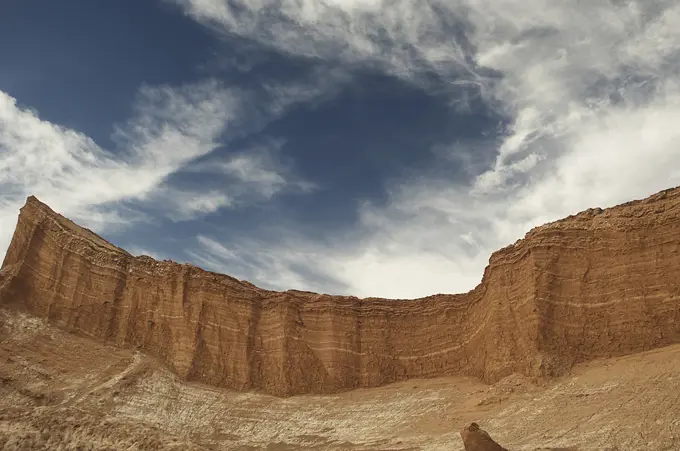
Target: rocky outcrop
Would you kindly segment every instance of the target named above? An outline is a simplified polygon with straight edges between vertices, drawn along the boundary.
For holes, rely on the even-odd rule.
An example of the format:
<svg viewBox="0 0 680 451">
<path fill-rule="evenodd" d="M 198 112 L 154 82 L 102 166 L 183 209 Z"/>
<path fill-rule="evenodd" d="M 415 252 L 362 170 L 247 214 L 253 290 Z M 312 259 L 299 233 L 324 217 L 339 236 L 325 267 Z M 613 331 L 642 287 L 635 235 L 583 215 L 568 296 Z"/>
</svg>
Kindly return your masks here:
<svg viewBox="0 0 680 451">
<path fill-rule="evenodd" d="M 463 429 L 460 434 L 465 447 L 465 451 L 508 451 L 493 440 L 487 432 L 479 427 L 478 423 L 472 423 Z"/>
<path fill-rule="evenodd" d="M 47 319 L 63 329 L 127 347 L 137 347 L 167 363 L 182 378 L 240 390 L 256 390 L 278 395 L 335 392 L 407 379 L 459 374 L 476 376 L 490 383 L 517 371 L 528 376 L 556 376 L 580 361 L 641 351 L 680 341 L 680 189 L 671 189 L 642 200 L 603 210 L 592 210 L 531 230 L 524 239 L 493 254 L 479 286 L 465 295 L 436 295 L 414 300 L 363 299 L 295 291 L 277 292 L 263 290 L 249 283 L 184 264 L 135 257 L 52 211 L 32 196 L 21 210 L 17 226 L 0 273 L 0 301 Z"/>
</svg>

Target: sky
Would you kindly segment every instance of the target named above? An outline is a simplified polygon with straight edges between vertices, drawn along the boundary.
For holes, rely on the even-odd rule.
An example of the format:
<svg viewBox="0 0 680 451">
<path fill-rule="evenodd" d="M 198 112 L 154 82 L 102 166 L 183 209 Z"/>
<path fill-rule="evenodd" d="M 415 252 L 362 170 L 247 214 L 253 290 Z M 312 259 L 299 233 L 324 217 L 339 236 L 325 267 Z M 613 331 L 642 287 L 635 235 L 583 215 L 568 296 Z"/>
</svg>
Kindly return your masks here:
<svg viewBox="0 0 680 451">
<path fill-rule="evenodd" d="M 592 207 L 604 208 L 680 185 L 680 2 L 673 0 L 106 0 L 8 0 L 0 3 L 0 258 L 8 247 L 20 208 L 30 194 L 133 254 L 191 263 L 277 290 L 297 289 L 336 294 L 406 298 L 467 291 L 478 284 L 491 253 L 519 239 L 533 227 Z"/>
</svg>

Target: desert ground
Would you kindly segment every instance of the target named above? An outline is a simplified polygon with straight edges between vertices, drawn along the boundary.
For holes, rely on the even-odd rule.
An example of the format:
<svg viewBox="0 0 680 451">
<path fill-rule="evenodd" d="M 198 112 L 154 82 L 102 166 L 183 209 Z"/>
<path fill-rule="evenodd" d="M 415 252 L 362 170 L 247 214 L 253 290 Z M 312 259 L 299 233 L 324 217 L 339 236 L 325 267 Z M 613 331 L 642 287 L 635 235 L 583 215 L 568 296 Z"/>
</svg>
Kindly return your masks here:
<svg viewBox="0 0 680 451">
<path fill-rule="evenodd" d="M 145 449 L 274 450 L 464 450 L 459 431 L 474 420 L 509 450 L 680 450 L 680 345 L 629 356 L 592 362 L 575 367 L 569 375 L 552 381 L 532 381 L 516 374 L 489 386 L 469 378 L 455 377 L 405 381 L 378 388 L 357 390 L 335 395 L 310 395 L 280 398 L 254 393 L 240 393 L 179 380 L 156 360 L 137 351 L 114 348 L 91 339 L 62 332 L 39 319 L 13 310 L 0 310 L 0 443 L 5 450 L 42 449 L 64 450 Z"/>
</svg>

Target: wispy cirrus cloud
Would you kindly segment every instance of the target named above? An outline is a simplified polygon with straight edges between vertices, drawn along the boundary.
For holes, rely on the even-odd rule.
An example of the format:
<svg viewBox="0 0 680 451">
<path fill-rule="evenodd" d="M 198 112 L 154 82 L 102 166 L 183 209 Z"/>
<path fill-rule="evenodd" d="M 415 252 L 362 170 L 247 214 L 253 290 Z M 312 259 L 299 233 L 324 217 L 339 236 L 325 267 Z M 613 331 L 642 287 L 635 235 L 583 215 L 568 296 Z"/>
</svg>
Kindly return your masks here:
<svg viewBox="0 0 680 451">
<path fill-rule="evenodd" d="M 679 184 L 680 138 L 676 124 L 680 118 L 680 4 L 666 0 L 632 1 L 599 0 L 577 5 L 569 1 L 471 0 L 325 1 L 269 1 L 175 0 L 190 16 L 223 34 L 234 34 L 264 44 L 284 54 L 314 58 L 349 68 L 371 68 L 427 88 L 433 75 L 451 88 L 440 94 L 463 100 L 461 89 L 480 98 L 504 118 L 507 127 L 489 139 L 455 144 L 456 158 L 436 147 L 436 166 L 477 161 L 472 155 L 479 146 L 495 148 L 496 159 L 490 166 L 469 165 L 469 180 L 447 178 L 440 170 L 424 171 L 413 179 L 394 178 L 386 182 L 387 203 L 359 203 L 359 221 L 344 234 L 322 242 L 308 239 L 291 229 L 269 243 L 265 261 L 250 266 L 271 269 L 263 272 L 245 268 L 242 273 L 258 283 L 283 282 L 302 287 L 319 285 L 320 273 L 336 282 L 321 286 L 361 295 L 412 297 L 438 292 L 467 290 L 477 283 L 490 253 L 522 236 L 531 227 L 594 206 L 606 207 Z M 257 254 L 261 243 L 212 257 L 230 262 Z M 314 274 L 299 270 L 281 282 L 282 268 L 315 268 Z M 210 253 L 216 243 L 200 239 L 198 248 Z"/>
<path fill-rule="evenodd" d="M 234 35 L 247 38 L 286 54 L 316 59 L 331 63 L 350 64 L 344 67 L 369 67 L 383 70 L 403 78 L 424 80 L 420 77 L 427 71 L 450 74 L 469 74 L 475 81 L 481 76 L 475 72 L 466 52 L 467 43 L 460 29 L 466 25 L 461 19 L 467 14 L 464 3 L 421 0 L 396 0 L 320 1 L 307 0 L 295 1 L 259 0 L 253 1 L 235 0 L 166 0 L 180 6 L 192 18 L 225 36 Z"/>
<path fill-rule="evenodd" d="M 168 178 L 232 140 L 257 130 L 299 100 L 293 95 L 274 97 L 229 87 L 213 79 L 182 86 L 142 86 L 133 107 L 134 114 L 128 121 L 115 127 L 113 137 L 116 149 L 104 149 L 85 134 L 42 120 L 36 111 L 21 106 L 8 93 L 0 93 L 0 248 L 7 249 L 19 209 L 28 195 L 35 195 L 58 211 L 99 232 L 126 225 L 144 219 L 147 211 L 162 207 L 159 213 L 175 220 L 188 220 L 225 208 L 236 207 L 261 198 L 270 198 L 290 185 L 298 188 L 306 186 L 304 180 L 292 178 L 290 168 L 279 166 L 275 157 L 278 143 L 269 150 L 259 149 L 251 154 L 245 150 L 224 160 L 225 170 L 233 175 L 231 182 L 225 186 L 189 189 L 171 184 Z M 251 105 L 257 97 L 261 108 L 254 110 Z M 311 88 L 302 98 L 306 100 L 313 95 Z M 281 92 L 286 93 L 289 87 L 281 84 Z M 257 196 L 247 196 L 254 188 Z M 210 164 L 202 170 L 210 173 Z M 197 164 L 193 169 L 201 171 Z"/>
<path fill-rule="evenodd" d="M 188 251 L 187 256 L 196 263 L 207 269 L 236 276 L 251 282 L 255 281 L 260 287 L 279 290 L 297 289 L 340 292 L 346 291 L 349 287 L 326 272 L 329 255 L 326 254 L 326 250 L 304 240 L 297 240 L 294 246 L 288 247 L 284 253 L 281 247 L 270 248 L 272 243 L 267 240 L 259 240 L 252 238 L 224 243 L 205 235 L 197 235 L 197 246 L 192 250 Z M 280 231 L 285 234 L 287 230 Z"/>
<path fill-rule="evenodd" d="M 269 201 L 277 195 L 284 193 L 310 193 L 318 187 L 296 174 L 291 161 L 284 161 L 280 153 L 283 142 L 278 140 L 267 140 L 264 144 L 237 150 L 230 150 L 224 154 L 211 155 L 188 164 L 177 171 L 177 174 L 199 176 L 200 183 L 189 186 L 175 186 L 170 182 L 159 185 L 148 197 L 154 208 L 160 211 L 174 221 L 188 221 L 226 209 L 237 209 L 245 206 Z"/>
<path fill-rule="evenodd" d="M 225 89 L 217 89 L 213 81 L 174 89 L 169 87 L 143 88 L 135 105 L 136 114 L 130 121 L 117 129 L 115 135 L 122 148 L 115 152 L 103 149 L 86 135 L 40 119 L 36 112 L 18 105 L 16 99 L 0 91 L 0 187 L 2 191 L 0 217 L 2 232 L 0 247 L 6 247 L 12 232 L 18 209 L 28 195 L 35 195 L 56 209 L 97 230 L 122 225 L 141 216 L 141 212 L 131 212 L 115 203 L 121 201 L 143 199 L 159 186 L 171 174 L 193 159 L 209 153 L 218 146 L 218 139 L 241 106 L 238 94 Z"/>
<path fill-rule="evenodd" d="M 281 150 L 285 142 L 281 140 L 266 139 L 263 143 L 243 149 L 234 150 L 227 155 L 204 159 L 186 167 L 183 172 L 194 173 L 211 174 L 219 176 L 227 183 L 231 182 L 236 197 L 254 200 L 258 198 L 269 199 L 281 191 L 289 191 L 310 192 L 317 188 L 315 184 L 305 180 L 295 173 L 294 162 L 284 157 Z"/>
</svg>

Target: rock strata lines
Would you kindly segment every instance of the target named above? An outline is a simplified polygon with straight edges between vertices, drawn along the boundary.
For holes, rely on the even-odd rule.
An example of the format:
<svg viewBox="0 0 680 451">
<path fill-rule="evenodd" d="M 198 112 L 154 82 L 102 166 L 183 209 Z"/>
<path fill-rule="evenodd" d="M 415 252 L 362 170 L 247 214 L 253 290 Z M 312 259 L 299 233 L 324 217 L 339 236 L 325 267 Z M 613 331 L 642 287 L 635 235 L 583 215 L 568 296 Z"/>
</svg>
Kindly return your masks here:
<svg viewBox="0 0 680 451">
<path fill-rule="evenodd" d="M 33 313 L 68 331 L 125 347 L 137 347 L 165 362 L 182 378 L 239 390 L 254 390 L 281 396 L 308 393 L 331 393 L 363 387 L 373 387 L 405 379 L 467 374 L 491 383 L 515 372 L 537 378 L 562 374 L 575 363 L 652 349 L 680 341 L 680 187 L 609 209 L 592 209 L 531 230 L 525 238 L 492 254 L 480 284 L 467 294 L 435 295 L 410 301 L 323 295 L 298 291 L 272 292 L 228 276 L 209 272 L 190 265 L 133 256 L 51 210 L 33 196 L 20 211 L 18 223 L 0 273 L 0 302 Z"/>
</svg>

